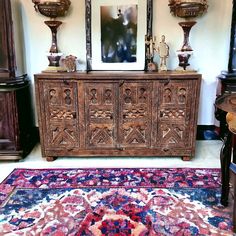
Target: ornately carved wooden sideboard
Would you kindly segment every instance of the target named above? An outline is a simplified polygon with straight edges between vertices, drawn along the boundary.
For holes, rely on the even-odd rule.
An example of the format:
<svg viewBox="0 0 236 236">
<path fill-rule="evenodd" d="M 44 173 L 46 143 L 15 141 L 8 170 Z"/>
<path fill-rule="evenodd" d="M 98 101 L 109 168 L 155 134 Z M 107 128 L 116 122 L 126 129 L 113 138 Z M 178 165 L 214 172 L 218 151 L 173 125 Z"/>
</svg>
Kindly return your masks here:
<svg viewBox="0 0 236 236">
<path fill-rule="evenodd" d="M 188 73 L 166 72 L 161 73 L 137 72 L 105 72 L 94 72 L 85 73 L 44 73 L 35 75 L 35 81 L 42 153 L 49 162 L 58 156 L 182 156 L 184 160 L 188 160 L 194 156 L 198 110 L 201 75 L 196 73 Z"/>
</svg>

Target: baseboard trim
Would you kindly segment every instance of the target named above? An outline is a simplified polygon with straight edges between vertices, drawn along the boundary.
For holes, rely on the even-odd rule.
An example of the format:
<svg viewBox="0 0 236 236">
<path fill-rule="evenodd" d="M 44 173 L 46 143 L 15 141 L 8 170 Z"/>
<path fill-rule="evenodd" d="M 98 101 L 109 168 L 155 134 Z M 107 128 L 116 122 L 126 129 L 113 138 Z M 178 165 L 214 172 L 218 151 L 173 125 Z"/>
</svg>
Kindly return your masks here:
<svg viewBox="0 0 236 236">
<path fill-rule="evenodd" d="M 219 132 L 219 127 L 218 127 L 214 125 L 198 125 L 197 128 L 197 140 L 218 140 L 220 139 Z"/>
</svg>

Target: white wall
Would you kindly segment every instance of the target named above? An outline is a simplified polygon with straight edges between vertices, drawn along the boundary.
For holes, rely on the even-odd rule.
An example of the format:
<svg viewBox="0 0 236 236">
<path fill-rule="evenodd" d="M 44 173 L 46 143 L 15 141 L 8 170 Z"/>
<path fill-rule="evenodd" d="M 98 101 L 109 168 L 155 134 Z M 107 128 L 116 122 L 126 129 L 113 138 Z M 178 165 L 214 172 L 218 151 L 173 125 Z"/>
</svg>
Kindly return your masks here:
<svg viewBox="0 0 236 236">
<path fill-rule="evenodd" d="M 207 14 L 197 19 L 197 24 L 192 28 L 190 36 L 190 43 L 194 51 L 194 53 L 190 61 L 192 67 L 202 74 L 203 79 L 202 81 L 198 125 L 211 125 L 215 124 L 214 111 L 214 102 L 216 93 L 217 77 L 222 70 L 227 70 L 229 50 L 230 31 L 232 8 L 232 0 L 208 0 L 209 6 Z M 17 16 L 17 22 L 23 22 L 23 29 L 22 46 L 24 54 L 18 51 L 22 56 L 22 60 L 25 69 L 34 85 L 33 75 L 40 72 L 46 68 L 48 64 L 46 54 L 50 47 L 51 43 L 51 34 L 49 29 L 44 23 L 47 18 L 34 11 L 32 0 L 11 0 L 18 8 L 16 12 L 21 13 L 21 19 Z M 85 44 L 85 11 L 84 0 L 71 0 L 71 6 L 67 16 L 63 18 L 58 18 L 63 22 L 58 31 L 58 44 L 60 51 L 67 55 L 72 54 L 76 56 L 84 63 L 86 57 Z M 168 61 L 168 65 L 169 69 L 176 69 L 178 62 L 176 52 L 181 48 L 183 41 L 183 33 L 178 23 L 184 19 L 174 17 L 170 13 L 167 0 L 153 0 L 154 4 L 153 11 L 153 32 L 158 41 L 163 33 L 166 37 L 166 41 L 170 47 L 170 55 Z M 83 65 L 78 69 L 84 69 Z M 19 40 L 17 47 L 20 48 Z M 158 60 L 158 56 L 154 59 Z"/>
<path fill-rule="evenodd" d="M 190 43 L 194 51 L 194 53 L 190 61 L 192 67 L 202 74 L 203 80 L 202 80 L 199 115 L 198 124 L 203 125 L 210 125 L 215 124 L 214 111 L 214 102 L 216 94 L 217 78 L 216 78 L 222 70 L 227 70 L 228 62 L 229 49 L 232 8 L 232 0 L 208 0 L 209 7 L 207 13 L 202 17 L 195 19 L 197 23 L 192 29 L 190 33 Z M 183 41 L 183 35 L 181 27 L 177 23 L 184 20 L 173 16 L 169 13 L 168 0 L 154 0 L 154 19 L 153 32 L 159 39 L 162 34 L 166 35 L 166 40 L 169 44 L 171 52 L 169 59 L 169 69 L 176 69 L 178 62 L 175 51 L 181 48 Z"/>
</svg>

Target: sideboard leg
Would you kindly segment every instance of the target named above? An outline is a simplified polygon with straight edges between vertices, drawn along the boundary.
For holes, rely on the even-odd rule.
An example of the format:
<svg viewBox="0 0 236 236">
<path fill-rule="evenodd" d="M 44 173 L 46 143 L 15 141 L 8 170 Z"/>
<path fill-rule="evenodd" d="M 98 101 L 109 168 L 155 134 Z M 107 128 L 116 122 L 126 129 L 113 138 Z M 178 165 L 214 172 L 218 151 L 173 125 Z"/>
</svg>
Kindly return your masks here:
<svg viewBox="0 0 236 236">
<path fill-rule="evenodd" d="M 52 161 L 56 160 L 56 157 L 52 156 L 47 156 L 46 159 L 48 162 L 52 162 Z"/>
<path fill-rule="evenodd" d="M 221 181 L 222 185 L 221 198 L 221 203 L 223 206 L 227 206 L 228 204 L 228 202 L 229 188 L 230 190 L 229 183 L 230 176 L 229 172 L 229 168 L 231 160 L 232 146 L 232 134 L 229 130 L 225 135 L 223 145 L 221 149 L 220 155 L 221 167 Z"/>
<path fill-rule="evenodd" d="M 183 156 L 182 159 L 184 161 L 189 161 L 193 158 L 190 156 Z"/>
</svg>

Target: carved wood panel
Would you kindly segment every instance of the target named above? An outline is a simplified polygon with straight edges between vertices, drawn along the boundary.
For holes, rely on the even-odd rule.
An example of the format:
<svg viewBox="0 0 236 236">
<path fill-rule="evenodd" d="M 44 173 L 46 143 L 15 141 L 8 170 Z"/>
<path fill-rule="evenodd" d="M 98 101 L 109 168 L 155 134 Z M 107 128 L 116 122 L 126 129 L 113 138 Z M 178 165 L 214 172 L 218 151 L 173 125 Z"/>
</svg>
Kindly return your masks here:
<svg viewBox="0 0 236 236">
<path fill-rule="evenodd" d="M 100 81 L 95 83 L 85 83 L 85 123 L 86 130 L 85 134 L 86 140 L 86 148 L 115 148 L 117 141 L 117 98 L 118 100 L 117 92 L 118 84 L 110 82 L 109 83 Z"/>
<path fill-rule="evenodd" d="M 136 82 L 125 82 L 120 88 L 119 100 L 120 104 L 120 108 L 119 115 L 120 113 L 119 122 L 119 139 L 121 147 L 149 147 L 150 145 L 151 137 L 150 132 L 151 134 L 151 101 L 152 87 L 152 83 Z"/>
<path fill-rule="evenodd" d="M 60 148 L 65 147 L 69 149 L 79 146 L 79 129 L 78 122 L 77 95 L 77 83 L 69 82 L 66 81 L 61 83 L 49 82 L 44 83 L 42 88 L 44 96 L 45 102 L 45 120 L 47 128 L 44 138 L 45 138 L 48 148 Z"/>
<path fill-rule="evenodd" d="M 153 131 L 156 138 L 155 141 L 154 146 L 163 146 L 166 151 L 168 151 L 168 148 L 181 147 L 189 147 L 192 142 L 191 131 L 193 124 L 193 117 L 191 117 L 192 109 L 196 109 L 191 107 L 194 96 L 194 90 L 192 81 L 171 81 L 168 83 L 162 82 L 156 83 L 155 88 L 156 94 L 154 97 L 155 104 L 154 111 L 154 126 Z"/>
</svg>

